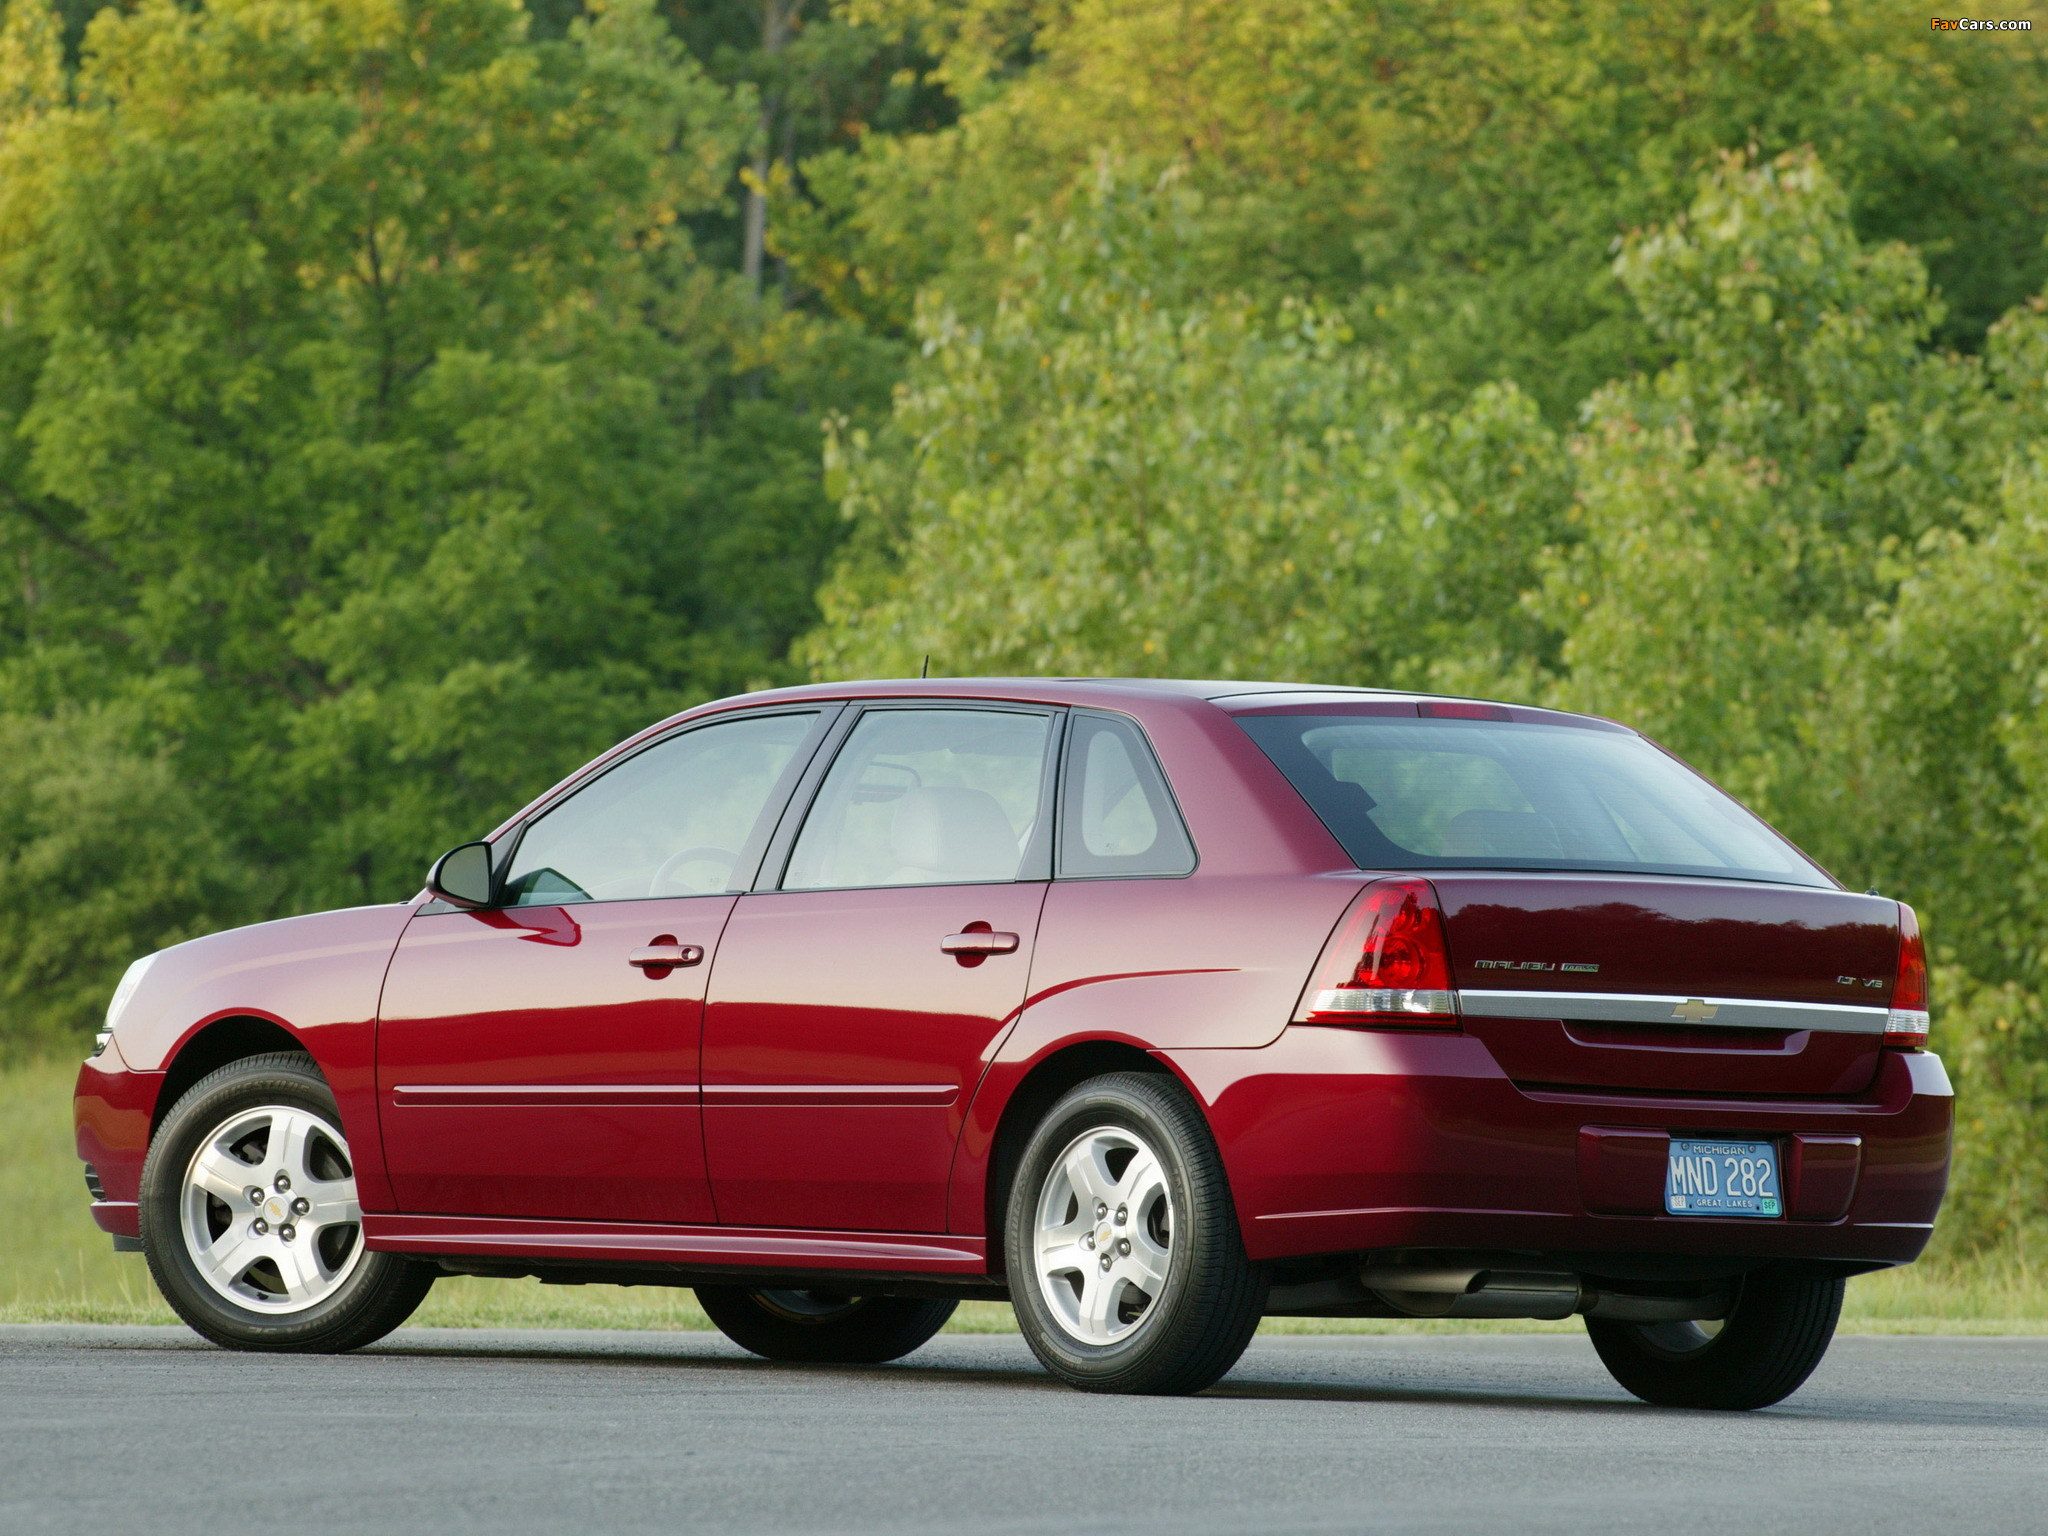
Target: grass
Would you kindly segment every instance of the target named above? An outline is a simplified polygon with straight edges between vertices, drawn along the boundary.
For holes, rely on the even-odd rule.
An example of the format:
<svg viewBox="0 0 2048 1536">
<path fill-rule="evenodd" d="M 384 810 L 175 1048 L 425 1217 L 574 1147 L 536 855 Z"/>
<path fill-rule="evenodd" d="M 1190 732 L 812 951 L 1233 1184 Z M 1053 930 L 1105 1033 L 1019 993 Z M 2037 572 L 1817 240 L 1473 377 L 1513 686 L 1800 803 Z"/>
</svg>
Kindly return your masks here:
<svg viewBox="0 0 2048 1536">
<path fill-rule="evenodd" d="M 73 1146 L 69 1106 L 76 1063 L 46 1059 L 0 1067 L 0 1322 L 81 1322 L 170 1323 L 175 1320 L 155 1292 L 140 1254 L 116 1254 L 87 1214 L 88 1199 Z M 2048 1269 L 2016 1254 L 1969 1261 L 1935 1260 L 1853 1280 L 1849 1288 L 1842 1330 L 1855 1333 L 2048 1334 Z M 429 1326 L 696 1330 L 711 1326 L 689 1291 L 680 1289 L 543 1286 L 536 1282 L 452 1278 L 441 1281 L 414 1321 Z M 1275 1319 L 1264 1325 L 1268 1333 L 1571 1332 L 1577 1323 Z M 955 1332 L 1007 1333 L 1015 1327 L 1007 1305 L 967 1302 L 949 1326 Z"/>
</svg>

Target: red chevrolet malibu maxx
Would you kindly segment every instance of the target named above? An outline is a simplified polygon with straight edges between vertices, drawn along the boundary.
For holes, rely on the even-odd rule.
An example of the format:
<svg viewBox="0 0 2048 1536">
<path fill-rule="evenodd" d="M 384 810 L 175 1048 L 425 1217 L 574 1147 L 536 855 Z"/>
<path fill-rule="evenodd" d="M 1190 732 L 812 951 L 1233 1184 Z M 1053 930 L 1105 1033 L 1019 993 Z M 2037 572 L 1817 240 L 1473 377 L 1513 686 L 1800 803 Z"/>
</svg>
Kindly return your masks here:
<svg viewBox="0 0 2048 1536">
<path fill-rule="evenodd" d="M 1623 1387 L 1655 1403 L 1751 1409 L 1793 1392 L 1828 1348 L 1848 1276 L 1913 1260 L 1927 1241 L 1947 1179 L 1952 1090 L 1927 1041 L 1926 965 L 1913 911 L 1893 899 L 1851 893 L 1726 795 L 1630 729 L 1599 719 L 1491 703 L 1293 685 L 1017 679 L 866 683 L 764 693 L 699 707 L 635 736 L 437 865 L 413 901 L 270 922 L 168 948 L 128 971 L 76 1091 L 78 1142 L 100 1227 L 143 1252 L 167 1300 L 199 1333 L 234 1348 L 345 1351 L 397 1327 L 442 1273 L 690 1286 L 737 1344 L 775 1360 L 886 1361 L 918 1348 L 964 1297 L 1007 1298 L 1045 1367 L 1077 1387 L 1128 1392 L 1196 1391 L 1229 1370 L 1263 1316 L 1584 1318 L 1599 1355 Z"/>
</svg>

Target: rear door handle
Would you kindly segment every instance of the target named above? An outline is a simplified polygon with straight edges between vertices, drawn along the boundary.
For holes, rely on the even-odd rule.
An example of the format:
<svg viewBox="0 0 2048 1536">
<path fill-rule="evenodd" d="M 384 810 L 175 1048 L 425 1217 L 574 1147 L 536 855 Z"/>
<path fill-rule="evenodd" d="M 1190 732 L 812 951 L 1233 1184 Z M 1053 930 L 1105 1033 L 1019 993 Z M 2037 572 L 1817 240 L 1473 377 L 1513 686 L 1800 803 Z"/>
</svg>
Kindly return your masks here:
<svg viewBox="0 0 2048 1536">
<path fill-rule="evenodd" d="M 704 958 L 704 949 L 699 945 L 678 943 L 672 935 L 660 935 L 648 945 L 633 952 L 628 958 L 628 963 L 651 974 L 700 964 Z"/>
<path fill-rule="evenodd" d="M 971 928 L 965 931 L 948 935 L 941 940 L 940 949 L 945 953 L 957 956 L 983 956 L 1013 953 L 1019 948 L 1020 939 L 1017 933 L 991 931 L 986 928 Z"/>
</svg>

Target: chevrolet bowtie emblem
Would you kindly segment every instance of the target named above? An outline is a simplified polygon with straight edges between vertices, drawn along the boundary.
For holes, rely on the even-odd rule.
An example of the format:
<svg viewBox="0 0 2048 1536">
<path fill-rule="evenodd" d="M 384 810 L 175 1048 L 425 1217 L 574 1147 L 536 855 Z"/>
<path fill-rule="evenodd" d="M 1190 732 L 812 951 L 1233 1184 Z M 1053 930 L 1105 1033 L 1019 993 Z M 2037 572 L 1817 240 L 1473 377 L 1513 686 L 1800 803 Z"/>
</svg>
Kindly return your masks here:
<svg viewBox="0 0 2048 1536">
<path fill-rule="evenodd" d="M 1716 1006 L 1698 998 L 1691 998 L 1673 1008 L 1671 1019 L 1694 1023 L 1701 1023 L 1713 1018 L 1718 1011 Z"/>
</svg>

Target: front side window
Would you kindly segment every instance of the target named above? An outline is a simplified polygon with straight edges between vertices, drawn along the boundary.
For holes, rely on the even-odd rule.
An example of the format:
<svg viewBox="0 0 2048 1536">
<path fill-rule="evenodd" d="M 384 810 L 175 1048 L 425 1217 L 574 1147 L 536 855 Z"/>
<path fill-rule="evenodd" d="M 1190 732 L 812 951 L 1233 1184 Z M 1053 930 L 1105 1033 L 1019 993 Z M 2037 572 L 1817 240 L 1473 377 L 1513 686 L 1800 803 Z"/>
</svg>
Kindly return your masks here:
<svg viewBox="0 0 2048 1536">
<path fill-rule="evenodd" d="M 688 730 L 638 752 L 542 815 L 524 832 L 507 872 L 503 901 L 515 906 L 646 899 L 722 893 L 734 889 L 741 857 L 782 777 L 819 718 L 814 711 L 738 718 Z"/>
<path fill-rule="evenodd" d="M 1761 880 L 1830 888 L 1827 876 L 1751 812 L 1659 748 L 1632 733 L 1561 724 L 1393 717 L 1278 715 L 1241 717 L 1239 722 L 1312 807 L 1358 866 L 1367 869 L 1488 868 L 1633 872 Z"/>
<path fill-rule="evenodd" d="M 1075 714 L 1068 734 L 1058 873 L 1063 877 L 1185 876 L 1195 868 L 1194 851 L 1155 758 L 1140 732 L 1130 722 L 1110 716 Z"/>
<path fill-rule="evenodd" d="M 1042 713 L 949 709 L 871 709 L 858 720 L 822 784 L 794 848 L 781 888 L 790 890 L 1007 882 L 1018 879 L 1039 818 L 1052 718 Z"/>
</svg>

